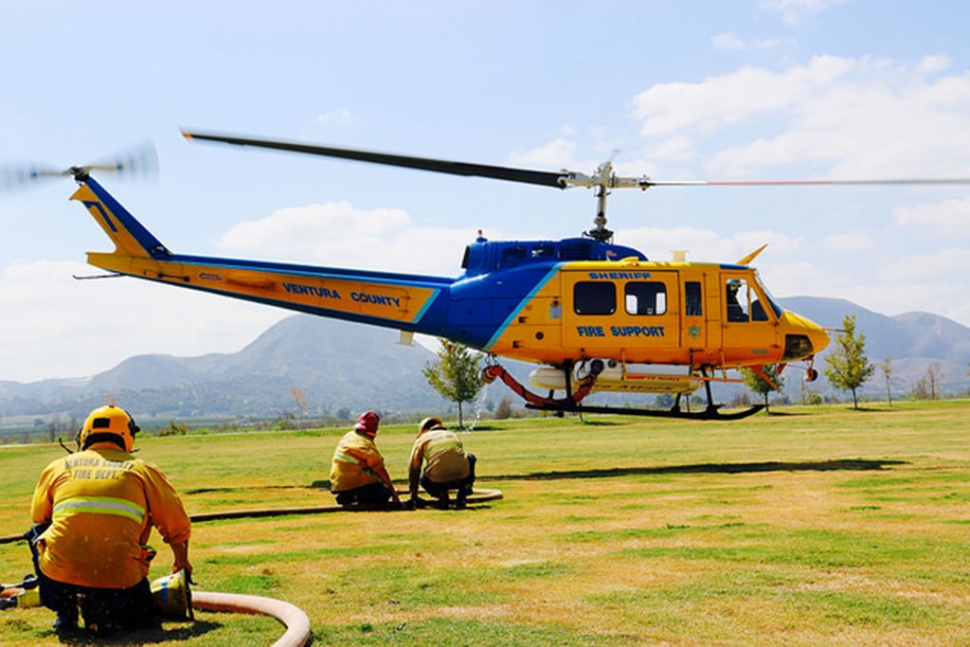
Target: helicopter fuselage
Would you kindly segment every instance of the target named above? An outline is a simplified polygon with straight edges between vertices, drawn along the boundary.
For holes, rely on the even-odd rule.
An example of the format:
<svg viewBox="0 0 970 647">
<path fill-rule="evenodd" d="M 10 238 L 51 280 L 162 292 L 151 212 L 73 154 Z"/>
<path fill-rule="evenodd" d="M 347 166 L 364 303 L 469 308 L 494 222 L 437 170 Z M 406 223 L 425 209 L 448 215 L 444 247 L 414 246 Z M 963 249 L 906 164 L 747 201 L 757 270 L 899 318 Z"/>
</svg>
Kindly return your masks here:
<svg viewBox="0 0 970 647">
<path fill-rule="evenodd" d="M 676 365 L 687 367 L 690 372 L 785 363 L 811 357 L 827 345 L 829 337 L 819 325 L 779 307 L 766 291 L 753 268 L 738 264 L 650 261 L 636 249 L 583 238 L 548 241 L 489 241 L 480 236 L 466 248 L 462 275 L 454 278 L 173 254 L 93 179 L 85 178 L 72 198 L 81 201 L 117 246 L 113 253 L 88 252 L 88 262 L 107 271 L 308 313 L 446 338 L 497 356 L 560 367 L 595 358 L 626 364 Z"/>
</svg>

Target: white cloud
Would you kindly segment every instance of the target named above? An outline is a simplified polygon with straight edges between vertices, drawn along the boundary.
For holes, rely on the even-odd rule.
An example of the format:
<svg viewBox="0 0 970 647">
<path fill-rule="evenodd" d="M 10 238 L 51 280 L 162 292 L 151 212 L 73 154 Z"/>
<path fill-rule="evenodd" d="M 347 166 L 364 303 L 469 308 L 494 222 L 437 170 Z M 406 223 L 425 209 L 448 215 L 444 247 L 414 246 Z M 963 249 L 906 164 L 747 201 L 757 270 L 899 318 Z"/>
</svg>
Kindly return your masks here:
<svg viewBox="0 0 970 647">
<path fill-rule="evenodd" d="M 953 199 L 941 202 L 899 207 L 894 212 L 900 225 L 911 226 L 922 229 L 928 229 L 939 235 L 948 236 L 963 236 L 970 235 L 970 197 L 961 199 Z"/>
<path fill-rule="evenodd" d="M 781 41 L 777 39 L 766 39 L 751 41 L 747 41 L 730 32 L 723 32 L 714 36 L 711 40 L 712 46 L 716 49 L 726 51 L 764 50 L 776 48 L 781 45 Z"/>
<path fill-rule="evenodd" d="M 910 255 L 899 259 L 882 268 L 880 275 L 898 285 L 898 281 L 921 282 L 931 279 L 938 279 L 948 283 L 956 277 L 964 277 L 970 274 L 970 249 L 958 248 L 947 248 L 930 253 Z"/>
<path fill-rule="evenodd" d="M 945 56 L 925 57 L 919 66 L 897 65 L 882 59 L 815 56 L 809 63 L 778 71 L 752 67 L 693 83 L 658 84 L 634 97 L 635 117 L 641 121 L 641 131 L 648 140 L 679 138 L 675 155 L 712 148 L 708 171 L 737 176 L 764 168 L 775 172 L 788 163 L 815 163 L 829 166 L 826 176 L 847 179 L 872 178 L 970 176 L 970 75 L 928 76 L 946 69 Z"/>
<path fill-rule="evenodd" d="M 847 0 L 765 0 L 760 4 L 764 8 L 781 14 L 784 21 L 789 24 L 798 24 L 807 16 L 816 15 L 834 6 L 849 1 Z"/>
<path fill-rule="evenodd" d="M 664 139 L 656 144 L 650 146 L 649 151 L 650 158 L 661 160 L 667 160 L 684 161 L 692 159 L 696 156 L 696 151 L 694 148 L 692 139 L 684 136 L 675 136 Z"/>
<path fill-rule="evenodd" d="M 875 244 L 872 235 L 864 232 L 855 231 L 853 232 L 846 232 L 828 235 L 824 238 L 824 242 L 827 248 L 836 251 L 859 251 L 872 248 Z"/>
<path fill-rule="evenodd" d="M 641 133 L 647 136 L 668 136 L 690 130 L 700 134 L 708 134 L 717 128 L 738 123 L 762 114 L 778 112 L 799 105 L 820 84 L 828 83 L 852 71 L 853 61 L 827 56 L 819 56 L 812 59 L 809 65 L 793 67 L 783 74 L 753 67 L 744 67 L 736 72 L 718 77 L 710 77 L 699 83 L 672 83 L 656 85 L 633 98 L 635 116 L 642 121 Z"/>
<path fill-rule="evenodd" d="M 543 168 L 568 168 L 574 163 L 573 158 L 576 143 L 558 138 L 544 145 L 525 152 L 516 152 L 509 156 L 505 163 L 516 168 L 521 166 Z"/>
<path fill-rule="evenodd" d="M 827 278 L 825 270 L 815 263 L 802 261 L 792 262 L 784 261 L 771 268 L 770 273 L 765 273 L 762 278 L 769 284 L 769 288 L 776 296 L 831 296 L 830 283 Z"/>
<path fill-rule="evenodd" d="M 352 113 L 347 109 L 343 108 L 339 108 L 317 115 L 315 119 L 316 123 L 335 123 L 346 124 L 352 122 Z"/>
<path fill-rule="evenodd" d="M 217 243 L 218 247 L 242 250 L 265 250 L 271 254 L 285 253 L 292 257 L 316 256 L 325 247 L 340 248 L 346 241 L 346 237 L 351 235 L 364 238 L 382 235 L 390 235 L 407 227 L 411 222 L 410 216 L 401 209 L 377 209 L 365 212 L 355 210 L 348 201 L 340 201 L 278 210 L 269 217 L 259 220 L 243 222 L 232 227 Z"/>
<path fill-rule="evenodd" d="M 943 54 L 925 56 L 917 66 L 916 71 L 921 74 L 928 74 L 945 70 L 950 68 L 952 64 L 952 60 L 947 56 Z"/>
<path fill-rule="evenodd" d="M 874 282 L 850 286 L 844 290 L 844 298 L 876 312 L 890 316 L 916 311 L 933 313 L 956 320 L 961 317 L 960 312 L 966 313 L 965 300 L 960 301 L 961 296 L 967 296 L 967 291 L 959 286 L 940 282 L 899 284 L 895 285 Z"/>
<path fill-rule="evenodd" d="M 713 46 L 717 49 L 733 51 L 737 51 L 746 49 L 747 45 L 742 39 L 731 33 L 723 32 L 712 37 L 711 41 Z"/>
</svg>

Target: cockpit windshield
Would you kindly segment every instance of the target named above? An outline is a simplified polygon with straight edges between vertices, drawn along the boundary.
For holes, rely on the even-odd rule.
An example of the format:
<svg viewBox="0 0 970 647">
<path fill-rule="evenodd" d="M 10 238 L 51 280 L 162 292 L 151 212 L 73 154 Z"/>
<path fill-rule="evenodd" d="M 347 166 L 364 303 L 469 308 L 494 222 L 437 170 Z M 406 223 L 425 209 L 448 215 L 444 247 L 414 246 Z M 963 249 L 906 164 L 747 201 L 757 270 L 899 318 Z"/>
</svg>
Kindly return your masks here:
<svg viewBox="0 0 970 647">
<path fill-rule="evenodd" d="M 781 317 L 783 310 L 777 303 L 773 296 L 764 284 L 755 270 L 754 274 L 755 280 L 762 293 L 776 315 L 777 317 Z"/>
</svg>

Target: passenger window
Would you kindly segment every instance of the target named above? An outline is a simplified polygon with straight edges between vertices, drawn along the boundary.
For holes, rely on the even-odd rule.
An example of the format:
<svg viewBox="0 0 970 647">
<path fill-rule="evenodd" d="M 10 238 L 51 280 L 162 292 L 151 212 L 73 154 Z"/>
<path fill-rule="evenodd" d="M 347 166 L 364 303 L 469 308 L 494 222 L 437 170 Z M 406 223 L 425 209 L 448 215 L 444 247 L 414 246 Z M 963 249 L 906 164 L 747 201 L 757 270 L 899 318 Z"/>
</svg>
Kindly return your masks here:
<svg viewBox="0 0 970 647">
<path fill-rule="evenodd" d="M 666 313 L 666 291 L 665 284 L 661 282 L 628 282 L 625 287 L 625 305 L 627 314 L 636 315 L 661 315 Z"/>
<path fill-rule="evenodd" d="M 555 246 L 552 244 L 538 244 L 533 247 L 531 254 L 533 258 L 553 258 L 555 255 Z"/>
<path fill-rule="evenodd" d="M 527 258 L 527 248 L 523 245 L 516 245 L 518 246 L 508 247 L 503 250 L 502 253 L 501 265 L 504 267 L 513 267 L 521 260 Z"/>
<path fill-rule="evenodd" d="M 616 293 L 614 284 L 607 282 L 577 282 L 574 287 L 574 310 L 576 314 L 585 315 L 612 315 L 616 310 Z"/>
<path fill-rule="evenodd" d="M 701 287 L 701 282 L 688 281 L 684 283 L 685 305 L 685 312 L 686 316 L 703 316 L 703 303 Z"/>
</svg>

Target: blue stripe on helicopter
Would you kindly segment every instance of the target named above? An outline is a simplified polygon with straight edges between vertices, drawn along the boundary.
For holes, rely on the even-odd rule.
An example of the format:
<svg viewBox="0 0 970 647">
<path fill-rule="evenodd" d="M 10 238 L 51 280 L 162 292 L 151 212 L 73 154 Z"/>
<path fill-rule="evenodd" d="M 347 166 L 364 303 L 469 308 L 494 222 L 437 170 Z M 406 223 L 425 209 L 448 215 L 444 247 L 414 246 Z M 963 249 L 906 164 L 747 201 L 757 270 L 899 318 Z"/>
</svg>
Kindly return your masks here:
<svg viewBox="0 0 970 647">
<path fill-rule="evenodd" d="M 566 263 L 555 263 L 544 276 L 539 280 L 499 327 L 485 345 L 483 349 L 489 351 L 515 319 L 518 317 L 524 307 L 531 302 L 534 297 L 559 271 Z"/>
<path fill-rule="evenodd" d="M 85 207 L 89 209 L 93 208 L 97 209 L 105 223 L 112 231 L 116 233 L 119 231 L 114 222 L 108 215 L 102 204 L 96 201 L 84 201 L 83 203 Z"/>
</svg>

